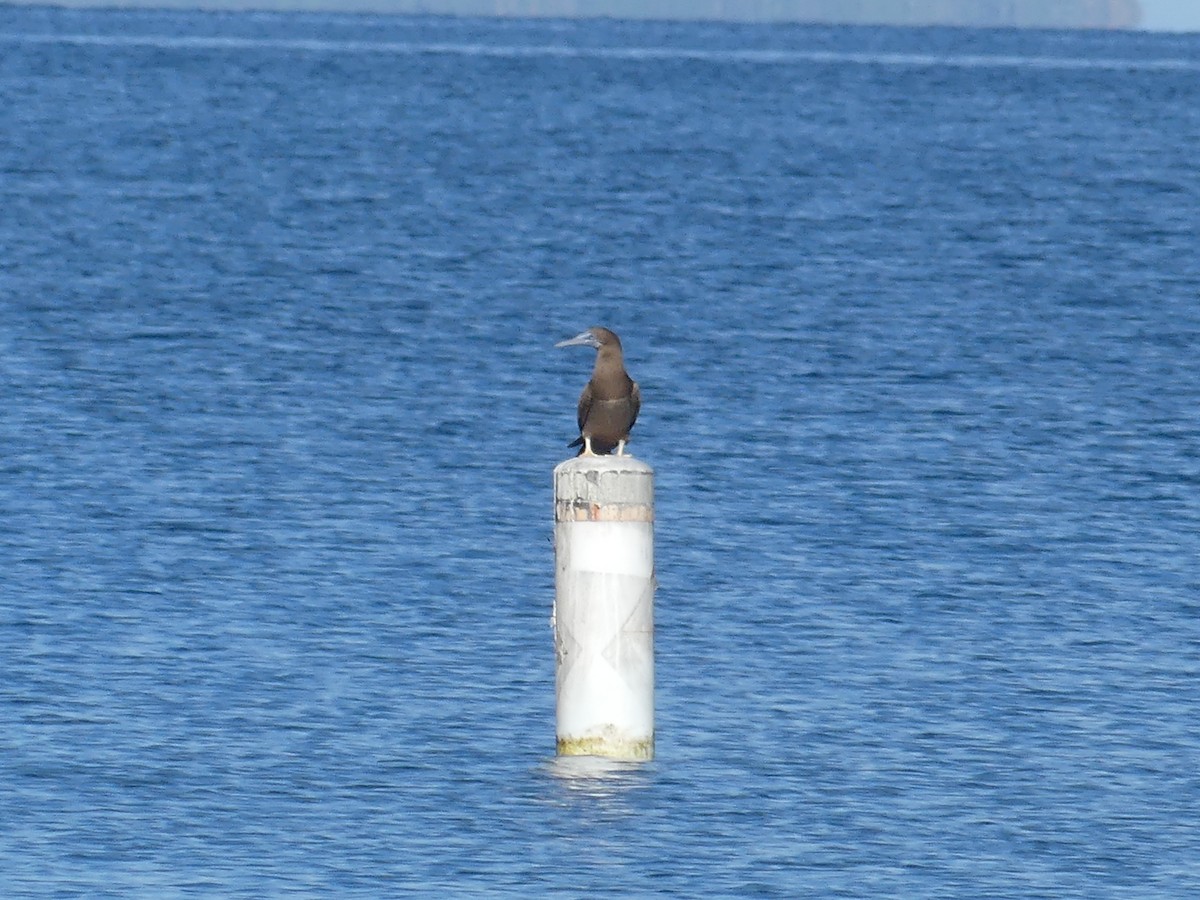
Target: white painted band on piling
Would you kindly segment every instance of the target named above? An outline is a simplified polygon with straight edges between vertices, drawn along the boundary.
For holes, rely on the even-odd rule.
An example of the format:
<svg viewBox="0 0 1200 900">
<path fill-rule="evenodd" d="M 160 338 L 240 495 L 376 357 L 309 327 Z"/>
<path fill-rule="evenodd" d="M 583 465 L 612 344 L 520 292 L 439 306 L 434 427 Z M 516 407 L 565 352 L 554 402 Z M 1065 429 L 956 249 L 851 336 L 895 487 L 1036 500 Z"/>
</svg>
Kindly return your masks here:
<svg viewBox="0 0 1200 900">
<path fill-rule="evenodd" d="M 554 622 L 557 669 L 557 746 L 559 755 L 592 755 L 623 759 L 649 759 L 653 757 L 654 727 L 653 593 L 655 588 L 653 550 L 653 469 L 630 456 L 585 456 L 565 461 L 554 469 L 555 501 L 556 592 Z"/>
</svg>

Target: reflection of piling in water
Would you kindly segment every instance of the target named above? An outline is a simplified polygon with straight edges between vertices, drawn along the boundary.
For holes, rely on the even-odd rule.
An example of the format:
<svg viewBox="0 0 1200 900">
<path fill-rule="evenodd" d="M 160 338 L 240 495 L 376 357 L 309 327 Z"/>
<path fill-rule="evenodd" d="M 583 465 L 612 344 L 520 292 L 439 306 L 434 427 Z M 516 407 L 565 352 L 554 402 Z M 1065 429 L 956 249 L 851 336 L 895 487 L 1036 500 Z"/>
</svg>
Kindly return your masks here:
<svg viewBox="0 0 1200 900">
<path fill-rule="evenodd" d="M 653 469 L 631 456 L 583 456 L 559 464 L 554 471 L 556 576 L 554 635 L 556 653 L 557 749 L 559 755 L 591 755 L 642 761 L 654 757 L 654 723 L 653 598 L 654 590 L 653 533 Z"/>
</svg>

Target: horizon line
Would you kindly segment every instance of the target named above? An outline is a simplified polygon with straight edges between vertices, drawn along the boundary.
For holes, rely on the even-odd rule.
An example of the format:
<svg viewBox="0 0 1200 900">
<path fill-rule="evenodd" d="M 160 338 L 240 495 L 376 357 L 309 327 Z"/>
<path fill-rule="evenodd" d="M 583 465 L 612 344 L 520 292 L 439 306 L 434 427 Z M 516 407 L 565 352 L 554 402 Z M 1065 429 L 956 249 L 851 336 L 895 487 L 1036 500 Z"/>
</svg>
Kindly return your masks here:
<svg viewBox="0 0 1200 900">
<path fill-rule="evenodd" d="M 152 47 L 167 49 L 229 50 L 264 48 L 316 53 L 378 53 L 396 55 L 449 55 L 506 58 L 590 58 L 634 61 L 683 60 L 765 65 L 804 65 L 838 63 L 916 68 L 1025 68 L 1049 70 L 1089 70 L 1200 71 L 1200 60 L 1170 57 L 1142 59 L 936 53 L 865 52 L 814 50 L 722 49 L 639 46 L 582 47 L 547 44 L 528 45 L 510 44 L 347 40 L 312 38 L 290 38 L 155 35 L 99 35 L 95 34 L 0 32 L 0 43 L 66 44 L 79 46 Z"/>
</svg>

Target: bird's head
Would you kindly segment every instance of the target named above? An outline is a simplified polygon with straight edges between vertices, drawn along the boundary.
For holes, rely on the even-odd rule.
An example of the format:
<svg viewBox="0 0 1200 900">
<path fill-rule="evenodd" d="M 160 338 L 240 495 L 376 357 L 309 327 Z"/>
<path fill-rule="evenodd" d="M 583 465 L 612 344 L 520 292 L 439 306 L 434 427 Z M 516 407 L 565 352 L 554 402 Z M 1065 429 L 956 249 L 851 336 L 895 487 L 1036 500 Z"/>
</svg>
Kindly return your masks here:
<svg viewBox="0 0 1200 900">
<path fill-rule="evenodd" d="M 554 346 L 560 348 L 574 346 L 587 346 L 597 350 L 607 345 L 614 345 L 620 349 L 620 341 L 616 334 L 608 329 L 601 327 L 593 327 L 570 339 L 559 342 Z"/>
</svg>

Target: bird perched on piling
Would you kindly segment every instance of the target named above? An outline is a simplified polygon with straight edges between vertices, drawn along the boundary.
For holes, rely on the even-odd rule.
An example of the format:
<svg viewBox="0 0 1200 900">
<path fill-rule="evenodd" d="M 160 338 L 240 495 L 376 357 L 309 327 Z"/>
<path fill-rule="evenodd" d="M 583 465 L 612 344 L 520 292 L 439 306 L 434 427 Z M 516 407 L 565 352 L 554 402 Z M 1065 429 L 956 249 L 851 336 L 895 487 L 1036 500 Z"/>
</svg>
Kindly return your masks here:
<svg viewBox="0 0 1200 900">
<path fill-rule="evenodd" d="M 580 434 L 569 446 L 582 446 L 579 455 L 609 454 L 616 448 L 616 455 L 624 455 L 624 448 L 640 408 L 640 393 L 638 385 L 629 376 L 624 367 L 620 338 L 611 330 L 601 327 L 594 327 L 570 339 L 557 343 L 555 347 L 588 346 L 597 350 L 591 378 L 583 390 L 578 403 L 577 418 Z"/>
</svg>

